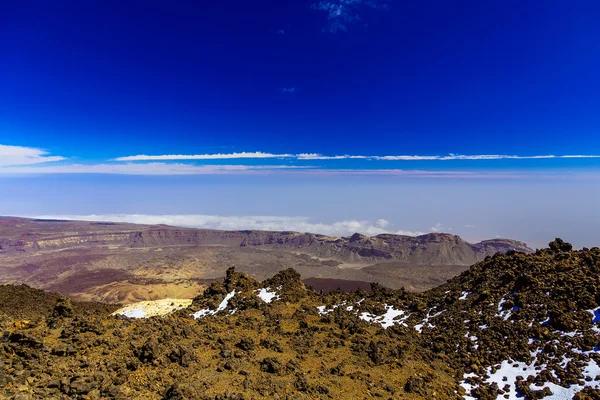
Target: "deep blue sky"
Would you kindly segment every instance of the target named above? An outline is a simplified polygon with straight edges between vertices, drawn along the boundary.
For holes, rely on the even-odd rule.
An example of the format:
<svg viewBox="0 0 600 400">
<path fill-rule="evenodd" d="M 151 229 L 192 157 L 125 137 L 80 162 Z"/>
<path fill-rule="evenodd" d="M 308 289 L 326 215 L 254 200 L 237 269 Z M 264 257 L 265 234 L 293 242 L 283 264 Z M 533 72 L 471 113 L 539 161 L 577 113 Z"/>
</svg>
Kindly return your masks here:
<svg viewBox="0 0 600 400">
<path fill-rule="evenodd" d="M 310 1 L 259 1 L 183 2 L 123 1 L 105 2 L 8 0 L 0 4 L 0 143 L 45 148 L 56 154 L 86 161 L 137 154 L 204 153 L 237 151 L 312 152 L 327 154 L 592 154 L 600 152 L 600 7 L 598 1 L 391 1 L 377 10 L 361 4 L 354 11 L 361 19 L 347 24 L 346 29 L 331 33 L 331 20 Z M 281 88 L 295 88 L 294 92 L 282 92 Z"/>
<path fill-rule="evenodd" d="M 0 215 L 52 216 L 154 223 L 159 222 L 215 228 L 305 230 L 330 234 L 452 232 L 474 241 L 499 236 L 522 239 L 539 248 L 558 235 L 578 246 L 600 245 L 600 27 L 600 4 L 597 0 L 413 1 L 396 0 L 198 1 L 52 1 L 0 0 Z M 114 158 L 141 155 L 210 155 L 197 160 Z M 264 152 L 276 155 L 268 158 L 214 158 L 215 153 Z M 299 153 L 372 156 L 364 159 L 301 159 Z M 434 160 L 382 160 L 376 156 L 439 156 Z M 473 159 L 442 159 L 452 153 Z M 521 158 L 549 155 L 555 158 Z M 564 155 L 597 156 L 568 158 Z"/>
</svg>

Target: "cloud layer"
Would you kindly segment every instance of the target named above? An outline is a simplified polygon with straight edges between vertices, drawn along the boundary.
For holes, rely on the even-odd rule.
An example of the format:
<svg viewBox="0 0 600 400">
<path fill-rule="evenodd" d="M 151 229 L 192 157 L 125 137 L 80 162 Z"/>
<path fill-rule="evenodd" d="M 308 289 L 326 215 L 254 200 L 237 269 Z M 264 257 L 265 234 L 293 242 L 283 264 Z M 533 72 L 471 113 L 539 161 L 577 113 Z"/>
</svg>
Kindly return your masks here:
<svg viewBox="0 0 600 400">
<path fill-rule="evenodd" d="M 398 155 L 376 156 L 352 155 L 342 155 L 328 156 L 316 153 L 296 154 L 294 157 L 300 160 L 330 160 L 353 159 L 382 160 L 380 161 L 441 161 L 464 160 L 515 160 L 538 159 L 570 159 L 587 158 L 589 159 L 600 158 L 600 155 L 527 155 L 523 156 L 519 155 L 510 155 L 492 154 L 470 155 L 452 154 L 441 156 L 443 155 Z"/>
<path fill-rule="evenodd" d="M 209 154 L 185 155 L 180 154 L 178 155 L 174 154 L 168 155 L 138 155 L 119 157 L 114 160 L 116 161 L 153 161 L 176 160 L 208 160 L 231 159 L 256 159 L 279 158 L 283 158 L 294 157 L 290 154 L 276 154 L 261 152 L 233 152 L 235 153 L 221 154 L 223 153 Z"/>
<path fill-rule="evenodd" d="M 476 162 L 480 160 L 530 160 L 553 159 L 600 159 L 600 155 L 513 155 L 491 154 L 467 155 L 460 154 L 434 155 L 325 155 L 318 153 L 273 153 L 260 151 L 205 154 L 191 154 L 135 155 L 125 156 L 99 163 L 51 163 L 66 159 L 61 156 L 52 156 L 42 149 L 30 147 L 0 145 L 0 175 L 15 174 L 105 174 L 151 175 L 251 174 L 267 174 L 286 171 L 295 173 L 326 176 L 331 175 L 381 175 L 401 177 L 434 178 L 511 178 L 577 176 L 590 176 L 589 172 L 583 174 L 574 170 L 567 172 L 536 170 L 538 171 L 519 171 L 514 169 L 492 170 L 474 169 L 470 171 L 459 168 L 454 170 L 421 169 L 411 169 L 389 168 L 387 162 L 411 162 L 415 161 L 430 162 L 441 161 Z M 319 162 L 329 160 L 354 160 L 358 163 L 336 167 L 332 164 Z M 233 162 L 229 165 L 214 165 L 215 160 L 250 160 L 243 165 Z M 280 160 L 279 165 L 268 165 L 272 159 Z M 257 165 L 258 160 L 270 160 L 262 165 Z M 360 161 L 375 161 L 372 163 L 360 163 Z M 309 165 L 304 162 L 314 161 Z"/>
<path fill-rule="evenodd" d="M 263 152 L 237 152 L 225 154 L 220 153 L 214 154 L 188 155 L 139 155 L 119 157 L 114 160 L 119 161 L 131 161 L 184 160 L 208 160 L 231 159 L 252 159 L 285 158 L 300 160 L 334 160 L 355 159 L 389 161 L 442 161 L 463 160 L 467 161 L 486 160 L 516 160 L 539 159 L 555 159 L 600 158 L 600 155 L 513 155 L 491 154 L 467 155 L 458 154 L 440 155 L 392 155 L 378 156 L 356 155 L 325 155 L 318 153 L 311 153 L 289 154 L 288 153 L 278 154 Z"/>
<path fill-rule="evenodd" d="M 156 163 L 99 164 L 75 164 L 48 166 L 41 167 L 27 166 L 12 166 L 0 168 L 0 175 L 5 174 L 110 174 L 133 175 L 202 175 L 266 173 L 281 170 L 299 170 L 310 169 L 310 166 L 298 166 L 276 165 L 271 166 L 249 165 L 200 165 L 176 163 Z"/>
<path fill-rule="evenodd" d="M 0 144 L 0 167 L 6 166 L 23 165 L 27 165 L 50 162 L 60 161 L 66 158 L 59 156 L 48 156 L 48 152 L 44 150 L 30 147 L 14 146 L 4 145 Z"/>
<path fill-rule="evenodd" d="M 164 163 L 153 162 L 149 163 L 101 164 L 74 164 L 35 166 L 23 165 L 0 167 L 0 177 L 8 175 L 81 174 L 143 175 L 253 175 L 294 174 L 298 176 L 319 176 L 323 177 L 332 176 L 384 176 L 401 178 L 458 179 L 522 179 L 534 177 L 539 178 L 598 178 L 598 174 L 564 173 L 525 172 L 515 171 L 475 171 L 378 169 L 338 169 L 322 168 L 314 166 L 266 165 L 201 165 L 177 163 Z"/>
<path fill-rule="evenodd" d="M 100 215 L 92 214 L 90 215 L 51 215 L 33 216 L 33 218 L 48 219 L 60 219 L 111 222 L 123 222 L 153 225 L 164 224 L 183 227 L 191 227 L 205 229 L 232 230 L 263 230 L 309 232 L 338 237 L 351 235 L 357 232 L 371 236 L 383 233 L 393 233 L 403 235 L 416 236 L 425 233 L 421 232 L 395 229 L 389 221 L 380 218 L 376 221 L 354 220 L 346 220 L 329 223 L 311 222 L 309 217 L 277 216 L 228 216 L 191 214 L 187 215 L 157 215 L 135 214 L 114 214 Z"/>
</svg>

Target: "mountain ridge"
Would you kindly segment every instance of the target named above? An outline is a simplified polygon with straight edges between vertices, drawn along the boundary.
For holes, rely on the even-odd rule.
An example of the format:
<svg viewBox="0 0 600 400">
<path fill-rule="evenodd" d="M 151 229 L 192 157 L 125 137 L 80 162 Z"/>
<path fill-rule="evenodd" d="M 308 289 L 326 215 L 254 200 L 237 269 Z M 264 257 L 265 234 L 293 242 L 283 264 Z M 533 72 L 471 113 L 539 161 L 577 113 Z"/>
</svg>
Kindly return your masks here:
<svg viewBox="0 0 600 400">
<path fill-rule="evenodd" d="M 292 249 L 319 257 L 354 263 L 363 262 L 398 261 L 414 264 L 470 265 L 498 252 L 514 251 L 533 252 L 524 242 L 508 239 L 491 239 L 472 244 L 467 242 L 458 236 L 444 233 L 431 233 L 413 237 L 404 235 L 384 234 L 369 237 L 358 233 L 343 237 L 332 237 L 320 234 L 285 231 L 265 231 L 249 230 L 231 231 L 146 225 L 50 220 L 35 220 L 11 217 L 0 217 L 4 224 L 0 224 L 0 253 L 63 249 L 82 246 L 120 245 L 132 248 L 147 248 L 165 246 L 197 246 L 218 245 L 246 247 L 266 247 Z M 79 229 L 79 232 L 68 231 L 62 235 L 44 229 L 51 224 L 57 225 L 57 229 L 66 223 L 68 229 Z M 10 221 L 20 234 L 9 237 Z M 113 228 L 128 228 L 119 230 Z"/>
</svg>

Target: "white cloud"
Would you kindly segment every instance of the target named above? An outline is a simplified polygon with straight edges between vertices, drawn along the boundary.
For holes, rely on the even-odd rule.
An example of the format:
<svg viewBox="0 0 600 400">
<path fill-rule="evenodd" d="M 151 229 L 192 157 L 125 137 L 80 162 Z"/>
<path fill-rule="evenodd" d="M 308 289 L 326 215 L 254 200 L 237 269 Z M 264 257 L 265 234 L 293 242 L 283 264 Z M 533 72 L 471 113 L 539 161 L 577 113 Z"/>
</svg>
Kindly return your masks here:
<svg viewBox="0 0 600 400">
<path fill-rule="evenodd" d="M 396 161 L 400 160 L 405 161 L 413 161 L 434 160 L 438 160 L 441 158 L 438 156 L 413 156 L 403 155 L 400 155 L 396 156 L 376 156 L 372 157 L 372 159 L 379 160 L 383 160 Z"/>
<path fill-rule="evenodd" d="M 346 155 L 326 156 L 316 153 L 302 153 L 294 156 L 299 160 L 328 160 L 351 159 L 368 159 L 371 157 L 359 155 Z"/>
<path fill-rule="evenodd" d="M 432 156 L 410 155 L 384 156 L 375 156 L 371 159 L 377 160 L 400 161 L 437 161 L 460 160 L 491 160 L 514 159 L 542 159 L 565 158 L 577 158 L 577 156 L 566 156 L 544 155 L 525 156 L 509 155 L 465 155 L 451 154 L 446 156 Z M 587 156 L 591 158 L 600 156 Z"/>
<path fill-rule="evenodd" d="M 523 179 L 532 177 L 553 179 L 560 178 L 598 178 L 597 174 L 543 172 L 495 171 L 410 170 L 394 169 L 328 169 L 315 166 L 279 165 L 202 165 L 179 163 L 155 163 L 126 163 L 104 164 L 74 164 L 31 166 L 26 165 L 8 166 L 0 166 L 0 176 L 14 174 L 110 174 L 133 175 L 213 175 L 230 174 L 247 175 L 292 173 L 296 175 L 324 176 L 385 176 L 401 178 L 459 179 Z"/>
<path fill-rule="evenodd" d="M 112 174 L 135 175 L 190 175 L 258 173 L 265 173 L 272 171 L 294 169 L 310 169 L 310 166 L 287 166 L 283 165 L 265 166 L 235 165 L 199 165 L 175 163 L 129 163 L 125 164 L 75 164 L 37 167 L 31 166 L 24 166 L 4 167 L 0 168 L 0 175 L 5 174 Z"/>
<path fill-rule="evenodd" d="M 233 153 L 227 153 L 187 155 L 178 154 L 164 155 L 139 155 L 120 157 L 116 158 L 115 161 L 155 161 L 178 160 L 203 160 L 226 159 L 255 159 L 278 158 L 294 157 L 290 154 L 277 154 L 261 152 L 235 152 Z"/>
<path fill-rule="evenodd" d="M 235 216 L 201 215 L 192 214 L 188 215 L 157 215 L 135 214 L 116 214 L 100 215 L 93 214 L 89 215 L 51 215 L 33 216 L 33 218 L 50 219 L 63 219 L 89 221 L 127 222 L 132 223 L 154 225 L 162 224 L 185 227 L 191 227 L 205 229 L 232 230 L 261 230 L 306 232 L 317 233 L 335 237 L 352 235 L 357 232 L 371 236 L 386 233 L 414 236 L 424 234 L 424 232 L 393 229 L 388 221 L 380 219 L 375 222 L 360 220 L 346 220 L 329 223 L 311 222 L 308 217 L 273 216 Z"/>
<path fill-rule="evenodd" d="M 44 150 L 30 147 L 14 146 L 4 145 L 0 144 L 0 167 L 6 166 L 23 165 L 27 165 L 50 162 L 60 161 L 66 158 L 59 156 L 47 156 L 48 152 Z"/>
<path fill-rule="evenodd" d="M 378 219 L 376 222 L 376 226 L 381 228 L 385 228 L 390 225 L 390 222 L 384 219 Z"/>
<path fill-rule="evenodd" d="M 388 5 L 382 0 L 323 0 L 315 3 L 311 6 L 315 10 L 326 12 L 329 24 L 329 32 L 347 31 L 348 26 L 361 20 L 360 15 L 359 15 L 362 8 L 382 9 L 387 9 Z"/>
<path fill-rule="evenodd" d="M 420 178 L 443 179 L 522 179 L 534 177 L 539 178 L 550 178 L 555 179 L 559 177 L 584 177 L 584 174 L 554 173 L 545 174 L 541 172 L 497 171 L 468 171 L 420 170 L 384 169 L 327 169 L 315 167 L 311 170 L 301 171 L 294 172 L 313 175 L 330 176 L 344 175 L 353 176 L 392 176 L 400 178 Z M 597 175 L 591 173 L 590 177 L 597 178 Z"/>
<path fill-rule="evenodd" d="M 446 229 L 443 224 L 442 224 L 438 222 L 436 225 L 430 228 L 432 232 L 441 232 Z"/>
<path fill-rule="evenodd" d="M 492 154 L 470 155 L 451 154 L 443 156 L 437 155 L 398 155 L 376 156 L 352 155 L 344 155 L 328 156 L 316 153 L 301 153 L 294 157 L 300 160 L 328 160 L 351 159 L 364 159 L 386 161 L 440 161 L 463 160 L 486 160 L 535 159 L 564 159 L 587 158 L 600 158 L 600 155 L 527 155 L 523 156 L 515 155 L 496 155 Z"/>
<path fill-rule="evenodd" d="M 600 158 L 600 155 L 534 155 L 528 156 L 506 155 L 468 155 L 450 154 L 446 156 L 399 155 L 395 156 L 339 155 L 323 155 L 319 153 L 294 153 L 242 152 L 188 155 L 183 154 L 161 155 L 139 155 L 119 157 L 111 162 L 96 164 L 54 164 L 49 162 L 65 160 L 60 156 L 49 156 L 46 151 L 29 147 L 0 145 L 0 174 L 37 174 L 86 173 L 109 174 L 150 175 L 234 174 L 251 174 L 293 171 L 297 174 L 325 175 L 382 175 L 402 177 L 433 178 L 513 178 L 574 176 L 585 177 L 584 174 L 572 172 L 566 173 L 537 171 L 531 172 L 513 170 L 495 171 L 416 170 L 387 168 L 379 168 L 373 163 L 374 168 L 326 168 L 316 162 L 322 160 L 348 160 L 419 161 L 476 160 L 533 159 L 552 159 Z M 316 165 L 218 165 L 190 163 L 177 163 L 171 161 L 219 160 L 236 159 L 290 159 L 298 161 L 314 161 Z M 49 163 L 41 166 L 32 164 Z M 157 161 L 144 163 L 138 161 Z"/>
<path fill-rule="evenodd" d="M 536 159 L 565 159 L 588 158 L 600 158 L 600 155 L 526 155 L 522 156 L 518 155 L 484 154 L 476 155 L 471 155 L 451 154 L 442 156 L 440 155 L 397 155 L 377 156 L 355 155 L 325 155 L 318 153 L 303 153 L 295 154 L 285 153 L 279 154 L 264 152 L 236 152 L 232 153 L 227 153 L 188 155 L 179 154 L 163 155 L 139 155 L 119 157 L 114 161 L 157 161 L 180 160 L 208 160 L 231 159 L 256 159 L 279 158 L 287 158 L 301 160 L 337 160 L 354 159 L 388 161 L 441 161 L 464 160 L 495 160 Z"/>
<path fill-rule="evenodd" d="M 560 156 L 560 158 L 584 158 L 582 159 L 589 158 L 600 158 L 600 155 L 563 155 L 565 156 Z"/>
</svg>

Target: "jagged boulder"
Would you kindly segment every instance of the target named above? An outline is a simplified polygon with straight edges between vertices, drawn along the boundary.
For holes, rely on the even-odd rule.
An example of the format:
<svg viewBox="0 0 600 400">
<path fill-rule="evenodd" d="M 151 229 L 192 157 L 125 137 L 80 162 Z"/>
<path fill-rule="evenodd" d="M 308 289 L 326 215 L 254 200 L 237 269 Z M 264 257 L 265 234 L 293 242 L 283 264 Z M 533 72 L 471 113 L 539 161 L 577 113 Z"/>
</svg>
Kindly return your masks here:
<svg viewBox="0 0 600 400">
<path fill-rule="evenodd" d="M 558 253 L 559 252 L 569 252 L 573 250 L 573 248 L 572 244 L 565 242 L 561 239 L 557 237 L 554 241 L 549 243 L 549 247 L 551 251 Z"/>
<path fill-rule="evenodd" d="M 235 267 L 231 267 L 227 269 L 225 279 L 223 283 L 225 288 L 228 293 L 234 290 L 241 292 L 245 292 L 250 291 L 257 288 L 259 284 L 256 280 L 252 278 L 245 273 L 235 272 Z"/>
<path fill-rule="evenodd" d="M 53 317 L 73 317 L 73 308 L 70 300 L 64 297 L 60 297 L 57 301 L 54 307 L 53 312 Z"/>
<path fill-rule="evenodd" d="M 276 290 L 281 300 L 291 302 L 297 302 L 306 297 L 307 295 L 307 287 L 302 283 L 300 274 L 292 268 L 288 268 L 279 272 L 271 278 L 266 280 L 264 283 L 264 287 L 269 287 Z"/>
<path fill-rule="evenodd" d="M 144 345 L 139 348 L 135 350 L 134 354 L 140 361 L 144 363 L 148 363 L 156 360 L 159 356 L 160 350 L 158 340 L 155 338 L 150 338 Z"/>
</svg>

